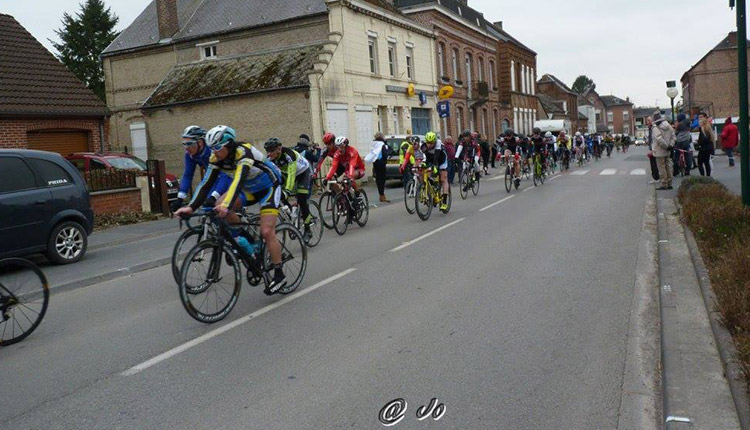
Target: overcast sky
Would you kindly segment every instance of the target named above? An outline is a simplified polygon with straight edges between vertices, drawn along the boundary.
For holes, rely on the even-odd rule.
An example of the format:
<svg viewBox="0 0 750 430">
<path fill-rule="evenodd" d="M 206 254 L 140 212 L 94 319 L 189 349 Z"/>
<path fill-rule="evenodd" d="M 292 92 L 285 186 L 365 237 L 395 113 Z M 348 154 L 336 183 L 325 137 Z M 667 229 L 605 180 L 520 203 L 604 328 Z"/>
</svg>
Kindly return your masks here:
<svg viewBox="0 0 750 430">
<path fill-rule="evenodd" d="M 613 94 L 623 98 L 629 97 L 638 105 L 652 106 L 658 101 L 661 106 L 668 106 L 665 83 L 668 79 L 678 81 L 684 73 L 735 28 L 735 14 L 728 6 L 728 0 L 683 0 L 677 1 L 621 0 L 469 0 L 469 5 L 483 13 L 489 21 L 503 21 L 505 30 L 538 53 L 538 76 L 551 72 L 570 86 L 578 75 L 584 74 L 593 79 L 600 95 Z M 12 15 L 51 51 L 48 38 L 56 39 L 55 29 L 59 28 L 63 12 L 76 12 L 82 0 L 0 0 L 0 12 Z M 120 29 L 129 25 L 151 0 L 104 0 L 120 18 Z"/>
</svg>

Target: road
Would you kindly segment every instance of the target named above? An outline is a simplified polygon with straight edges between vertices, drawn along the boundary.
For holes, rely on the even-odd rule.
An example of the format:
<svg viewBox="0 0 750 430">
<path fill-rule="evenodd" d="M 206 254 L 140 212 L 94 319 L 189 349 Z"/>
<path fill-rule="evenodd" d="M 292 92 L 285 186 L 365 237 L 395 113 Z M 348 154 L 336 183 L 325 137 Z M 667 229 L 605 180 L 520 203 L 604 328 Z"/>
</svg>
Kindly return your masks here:
<svg viewBox="0 0 750 430">
<path fill-rule="evenodd" d="M 537 189 L 527 180 L 508 198 L 502 180 L 483 180 L 479 196 L 461 202 L 456 191 L 453 209 L 447 216 L 435 212 L 427 223 L 406 214 L 401 201 L 372 210 L 367 228 L 351 227 L 343 238 L 328 230 L 320 245 L 310 252 L 306 282 L 294 296 L 269 298 L 245 284 L 237 306 L 226 321 L 209 327 L 192 320 L 182 308 L 168 265 L 113 280 L 53 295 L 48 313 L 41 327 L 21 344 L 0 350 L 1 429 L 184 429 L 303 429 L 384 428 L 377 416 L 386 403 L 401 398 L 408 404 L 403 420 L 392 428 L 519 429 L 616 429 L 622 400 L 641 233 L 645 203 L 653 196 L 644 149 L 638 149 L 558 176 Z M 417 409 L 436 397 L 446 408 L 442 418 L 417 421 Z"/>
</svg>

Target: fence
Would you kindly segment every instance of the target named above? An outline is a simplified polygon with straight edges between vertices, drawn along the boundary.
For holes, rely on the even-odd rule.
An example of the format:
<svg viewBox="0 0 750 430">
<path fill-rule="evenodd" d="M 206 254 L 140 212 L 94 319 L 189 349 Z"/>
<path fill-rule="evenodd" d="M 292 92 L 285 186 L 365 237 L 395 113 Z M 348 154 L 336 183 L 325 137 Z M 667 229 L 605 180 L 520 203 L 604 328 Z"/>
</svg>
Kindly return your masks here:
<svg viewBox="0 0 750 430">
<path fill-rule="evenodd" d="M 87 172 L 82 172 L 85 181 L 90 192 L 106 191 L 136 187 L 136 180 L 137 172 L 127 170 L 105 169 L 99 170 L 91 170 Z"/>
</svg>

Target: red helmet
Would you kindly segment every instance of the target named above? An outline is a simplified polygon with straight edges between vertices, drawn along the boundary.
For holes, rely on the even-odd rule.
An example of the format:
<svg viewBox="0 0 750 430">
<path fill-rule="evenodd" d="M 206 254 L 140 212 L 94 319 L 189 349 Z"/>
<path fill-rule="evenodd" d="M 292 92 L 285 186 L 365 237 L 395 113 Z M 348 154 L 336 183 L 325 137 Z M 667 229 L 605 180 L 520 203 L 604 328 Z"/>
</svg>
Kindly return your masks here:
<svg viewBox="0 0 750 430">
<path fill-rule="evenodd" d="M 334 143 L 335 139 L 336 138 L 334 134 L 330 132 L 328 132 L 324 134 L 323 139 L 323 143 L 326 145 L 330 145 Z"/>
</svg>

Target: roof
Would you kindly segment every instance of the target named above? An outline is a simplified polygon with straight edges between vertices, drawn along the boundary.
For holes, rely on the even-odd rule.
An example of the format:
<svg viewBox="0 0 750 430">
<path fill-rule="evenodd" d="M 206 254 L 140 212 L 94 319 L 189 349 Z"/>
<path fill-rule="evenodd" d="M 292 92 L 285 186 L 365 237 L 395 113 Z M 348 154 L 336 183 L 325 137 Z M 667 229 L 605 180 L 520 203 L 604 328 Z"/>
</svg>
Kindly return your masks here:
<svg viewBox="0 0 750 430">
<path fill-rule="evenodd" d="M 256 0 L 176 0 L 177 6 L 179 31 L 172 37 L 172 41 L 176 42 L 276 23 L 303 17 L 327 13 L 326 0 L 288 0 L 276 2 L 270 7 L 268 1 Z M 103 52 L 103 57 L 118 52 L 142 48 L 159 44 L 156 4 L 154 0 L 140 14 Z M 384 7 L 385 0 L 364 0 Z M 389 10 L 396 10 L 392 6 Z"/>
<path fill-rule="evenodd" d="M 540 83 L 551 82 L 557 85 L 563 89 L 565 91 L 569 93 L 577 96 L 577 93 L 574 92 L 566 85 L 560 80 L 553 75 L 551 74 L 544 74 L 540 80 L 538 82 Z"/>
<path fill-rule="evenodd" d="M 705 60 L 711 53 L 718 50 L 735 49 L 738 47 L 737 38 L 737 32 L 735 31 L 729 33 L 723 40 L 716 45 L 713 49 L 709 51 L 697 62 L 687 71 L 681 76 L 681 81 L 685 80 L 687 75 L 699 64 Z M 748 40 L 748 46 L 750 46 L 750 40 Z"/>
<path fill-rule="evenodd" d="M 560 105 L 549 96 L 545 94 L 541 93 L 537 93 L 537 96 L 541 102 L 542 106 L 547 113 L 564 113 L 565 111 Z"/>
<path fill-rule="evenodd" d="M 204 101 L 220 98 L 245 95 L 261 92 L 305 87 L 309 86 L 308 73 L 313 69 L 313 65 L 324 45 L 318 44 L 259 53 L 222 59 L 203 61 L 175 66 L 167 75 L 143 105 L 145 109 Z"/>
<path fill-rule="evenodd" d="M 17 115 L 72 116 L 104 116 L 109 114 L 106 105 L 24 28 L 10 15 L 0 14 L 0 90 L 0 114 Z"/>
<path fill-rule="evenodd" d="M 634 110 L 633 114 L 635 118 L 638 118 L 650 116 L 656 111 L 661 109 L 655 107 L 637 107 L 639 108 L 634 108 Z"/>
<path fill-rule="evenodd" d="M 618 106 L 625 105 L 632 105 L 632 103 L 626 100 L 624 100 L 616 96 L 612 95 L 606 95 L 604 96 L 600 96 L 600 98 L 606 107 Z"/>
<path fill-rule="evenodd" d="M 588 120 L 589 119 L 588 116 L 585 115 L 580 112 L 578 114 L 578 119 Z"/>
</svg>

